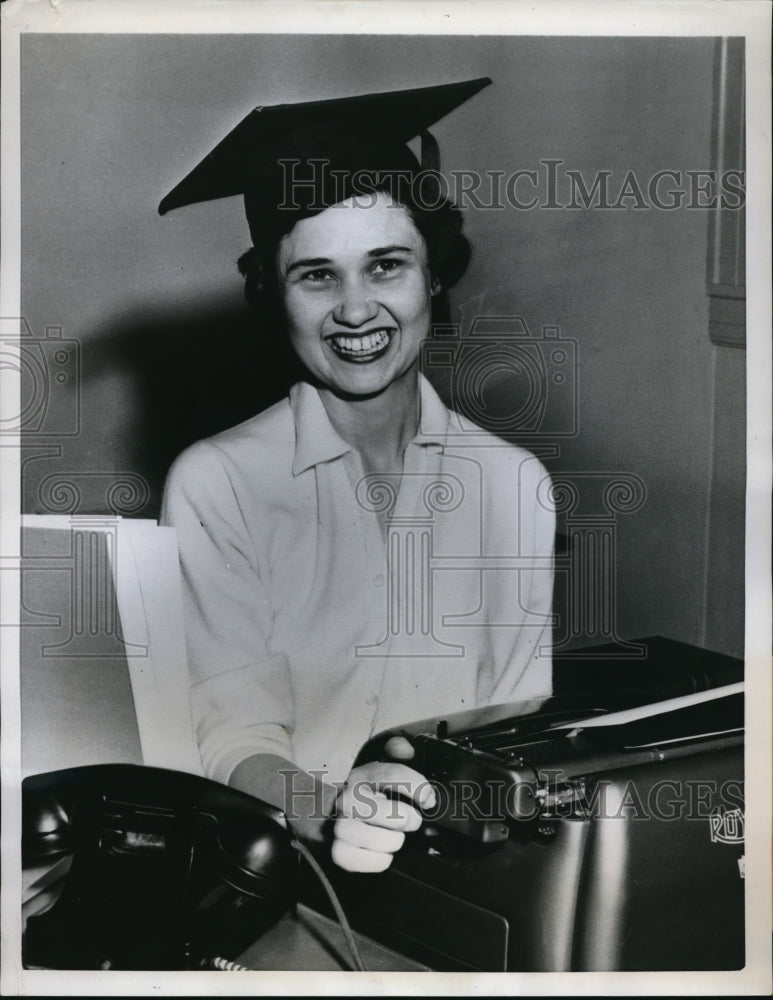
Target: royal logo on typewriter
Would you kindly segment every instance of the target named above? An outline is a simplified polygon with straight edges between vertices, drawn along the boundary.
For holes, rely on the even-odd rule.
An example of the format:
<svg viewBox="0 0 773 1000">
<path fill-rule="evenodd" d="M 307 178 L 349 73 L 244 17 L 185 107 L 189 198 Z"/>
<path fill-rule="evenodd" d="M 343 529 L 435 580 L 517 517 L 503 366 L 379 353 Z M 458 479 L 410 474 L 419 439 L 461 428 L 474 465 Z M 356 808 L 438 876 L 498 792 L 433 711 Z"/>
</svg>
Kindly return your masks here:
<svg viewBox="0 0 773 1000">
<path fill-rule="evenodd" d="M 728 809 L 720 806 L 713 810 L 709 816 L 711 843 L 726 843 L 731 844 L 744 842 L 744 814 L 740 808 Z"/>
</svg>

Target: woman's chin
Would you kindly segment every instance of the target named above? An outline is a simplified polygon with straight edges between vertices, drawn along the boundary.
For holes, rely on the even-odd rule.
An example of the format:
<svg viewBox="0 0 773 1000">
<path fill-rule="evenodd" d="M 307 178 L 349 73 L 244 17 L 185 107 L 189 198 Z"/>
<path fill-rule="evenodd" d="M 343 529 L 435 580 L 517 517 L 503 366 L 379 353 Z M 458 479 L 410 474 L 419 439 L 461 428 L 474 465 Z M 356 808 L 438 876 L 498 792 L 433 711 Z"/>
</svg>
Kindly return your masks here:
<svg viewBox="0 0 773 1000">
<path fill-rule="evenodd" d="M 405 377 L 411 369 L 405 372 L 397 372 L 358 371 L 337 377 L 321 384 L 321 388 L 325 388 L 341 398 L 348 399 L 366 399 L 381 395 L 399 386 L 404 389 Z"/>
<path fill-rule="evenodd" d="M 327 387 L 330 391 L 341 398 L 354 400 L 372 398 L 380 395 L 389 390 L 395 382 L 391 379 L 367 378 L 338 379 Z"/>
</svg>

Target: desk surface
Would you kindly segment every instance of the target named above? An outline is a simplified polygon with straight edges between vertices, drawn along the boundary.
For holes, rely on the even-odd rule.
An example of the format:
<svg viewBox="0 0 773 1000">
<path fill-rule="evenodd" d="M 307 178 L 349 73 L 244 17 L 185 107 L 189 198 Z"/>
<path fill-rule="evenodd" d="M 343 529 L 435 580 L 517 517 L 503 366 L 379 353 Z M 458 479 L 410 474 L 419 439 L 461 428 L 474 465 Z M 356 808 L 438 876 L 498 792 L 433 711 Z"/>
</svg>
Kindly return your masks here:
<svg viewBox="0 0 773 1000">
<path fill-rule="evenodd" d="M 339 924 L 300 902 L 236 959 L 237 963 L 257 971 L 351 971 L 354 963 Z M 63 877 L 70 867 L 71 857 L 67 856 L 53 865 L 49 862 L 24 871 L 22 929 L 29 918 L 50 908 L 56 901 L 64 885 Z M 401 955 L 355 931 L 354 936 L 367 972 L 431 971 L 428 967 Z"/>
<path fill-rule="evenodd" d="M 351 971 L 354 966 L 342 931 L 338 923 L 299 903 L 295 910 L 288 913 L 239 957 L 236 961 L 252 970 L 270 971 Z M 356 932 L 355 937 L 366 970 L 375 972 L 406 971 L 429 971 L 428 967 L 398 954 Z"/>
</svg>

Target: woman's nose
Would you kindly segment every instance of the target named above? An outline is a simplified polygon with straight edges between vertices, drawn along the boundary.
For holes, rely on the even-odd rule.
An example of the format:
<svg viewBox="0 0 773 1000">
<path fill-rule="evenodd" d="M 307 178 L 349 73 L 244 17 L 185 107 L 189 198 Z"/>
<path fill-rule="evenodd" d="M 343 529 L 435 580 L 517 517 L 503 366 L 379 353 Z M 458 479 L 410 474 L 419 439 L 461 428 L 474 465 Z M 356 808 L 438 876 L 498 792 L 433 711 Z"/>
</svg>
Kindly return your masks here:
<svg viewBox="0 0 773 1000">
<path fill-rule="evenodd" d="M 378 305 L 369 297 L 369 290 L 363 282 L 358 280 L 349 280 L 342 283 L 340 298 L 334 310 L 333 317 L 336 322 L 351 327 L 359 327 L 369 320 L 374 318 L 378 311 Z"/>
</svg>

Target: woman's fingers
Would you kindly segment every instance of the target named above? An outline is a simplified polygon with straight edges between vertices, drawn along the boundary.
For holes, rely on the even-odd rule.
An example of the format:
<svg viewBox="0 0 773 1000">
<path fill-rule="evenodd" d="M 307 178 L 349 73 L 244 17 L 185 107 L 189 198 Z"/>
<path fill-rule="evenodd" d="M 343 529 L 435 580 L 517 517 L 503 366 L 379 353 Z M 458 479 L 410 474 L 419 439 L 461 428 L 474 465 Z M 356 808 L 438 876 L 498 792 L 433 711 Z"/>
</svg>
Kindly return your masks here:
<svg viewBox="0 0 773 1000">
<path fill-rule="evenodd" d="M 396 736 L 388 739 L 385 745 L 385 751 L 392 759 L 405 761 L 414 759 L 415 753 L 414 746 L 404 737 Z"/>
<path fill-rule="evenodd" d="M 397 831 L 412 832 L 421 826 L 422 816 L 412 804 L 398 798 L 393 798 L 374 790 L 371 785 L 359 784 L 345 789 L 339 797 L 337 811 L 339 816 L 357 819 L 370 825 Z"/>
<path fill-rule="evenodd" d="M 362 848 L 379 853 L 386 853 L 393 854 L 401 848 L 405 839 L 405 834 L 401 831 L 372 825 L 355 818 L 342 817 L 335 821 L 334 834 L 335 838 L 353 846 Z"/>
<path fill-rule="evenodd" d="M 402 847 L 405 837 L 403 832 L 369 824 L 359 819 L 348 817 L 341 817 L 334 823 L 334 837 L 331 849 L 331 857 L 338 866 L 346 870 L 356 872 L 380 872 L 386 870 L 391 863 L 393 855 Z"/>
<path fill-rule="evenodd" d="M 363 789 L 369 787 L 414 802 L 421 808 L 432 808 L 435 803 L 435 790 L 421 773 L 403 763 L 389 762 L 372 762 L 355 768 L 351 771 L 347 784 L 347 789 Z"/>
<path fill-rule="evenodd" d="M 338 795 L 331 851 L 332 860 L 341 868 L 354 872 L 382 872 L 388 868 L 394 855 L 403 845 L 406 833 L 415 831 L 421 826 L 422 817 L 417 807 L 431 808 L 435 801 L 434 789 L 419 772 L 402 763 L 392 762 L 374 762 L 352 769 L 345 787 Z M 405 750 L 402 746 L 397 746 L 398 753 Z"/>
<path fill-rule="evenodd" d="M 331 848 L 331 857 L 335 864 L 346 871 L 364 873 L 376 873 L 385 871 L 391 863 L 393 855 L 388 853 L 378 853 L 352 845 L 342 840 L 335 839 Z"/>
</svg>

